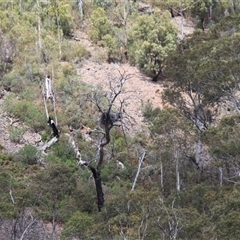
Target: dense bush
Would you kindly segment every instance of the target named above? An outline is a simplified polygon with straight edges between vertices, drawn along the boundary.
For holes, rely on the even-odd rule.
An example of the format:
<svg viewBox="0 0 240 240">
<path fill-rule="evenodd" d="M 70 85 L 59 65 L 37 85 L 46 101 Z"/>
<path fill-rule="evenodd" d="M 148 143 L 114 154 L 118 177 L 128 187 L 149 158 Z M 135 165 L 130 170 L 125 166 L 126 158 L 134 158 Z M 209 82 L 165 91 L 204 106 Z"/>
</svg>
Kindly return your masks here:
<svg viewBox="0 0 240 240">
<path fill-rule="evenodd" d="M 20 149 L 16 156 L 18 160 L 25 164 L 30 165 L 37 164 L 38 161 L 40 157 L 40 154 L 36 147 L 35 147 L 31 145 L 26 145 L 21 149 Z"/>
</svg>

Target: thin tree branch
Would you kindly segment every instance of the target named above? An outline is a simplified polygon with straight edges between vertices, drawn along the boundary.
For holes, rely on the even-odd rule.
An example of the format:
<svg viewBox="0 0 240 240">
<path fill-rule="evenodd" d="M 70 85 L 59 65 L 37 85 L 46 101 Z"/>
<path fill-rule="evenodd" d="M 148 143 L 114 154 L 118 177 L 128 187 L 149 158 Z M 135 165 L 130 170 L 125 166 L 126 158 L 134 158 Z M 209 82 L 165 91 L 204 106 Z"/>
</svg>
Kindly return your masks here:
<svg viewBox="0 0 240 240">
<path fill-rule="evenodd" d="M 138 160 L 139 160 L 137 173 L 136 174 L 133 184 L 131 190 L 132 192 L 134 190 L 137 182 L 138 178 L 141 168 L 141 166 L 145 157 L 146 152 L 144 151 L 142 155 L 140 156 Z"/>
</svg>

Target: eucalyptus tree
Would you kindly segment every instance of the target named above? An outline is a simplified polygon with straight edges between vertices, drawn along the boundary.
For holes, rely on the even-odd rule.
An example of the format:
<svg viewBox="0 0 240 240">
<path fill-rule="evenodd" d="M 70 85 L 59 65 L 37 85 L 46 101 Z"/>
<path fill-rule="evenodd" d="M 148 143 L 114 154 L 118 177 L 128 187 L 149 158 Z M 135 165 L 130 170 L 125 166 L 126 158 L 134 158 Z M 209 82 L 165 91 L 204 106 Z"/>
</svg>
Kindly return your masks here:
<svg viewBox="0 0 240 240">
<path fill-rule="evenodd" d="M 157 161 L 153 161 L 157 166 L 160 170 L 160 185 L 163 192 L 168 192 L 174 191 L 174 187 L 179 192 L 183 187 L 186 188 L 190 185 L 189 182 L 189 172 L 196 168 L 196 164 L 192 155 L 192 145 L 194 137 L 192 126 L 180 115 L 177 109 L 166 107 L 162 109 L 158 108 L 153 109 L 151 105 L 146 105 L 144 111 L 144 116 L 150 125 L 150 129 L 153 141 L 153 146 L 150 155 L 156 155 Z M 163 180 L 168 178 L 168 181 Z"/>
<path fill-rule="evenodd" d="M 218 172 L 218 177 L 219 175 L 218 181 L 220 186 L 224 185 L 224 183 L 228 182 L 236 184 L 240 184 L 239 171 L 240 173 L 240 163 L 239 158 L 240 154 L 239 147 L 240 142 L 239 141 L 240 132 L 239 123 L 240 118 L 238 114 L 236 115 L 232 115 L 224 117 L 216 126 L 213 126 L 207 130 L 204 137 L 204 141 L 208 144 L 211 156 L 214 161 L 215 168 L 215 172 Z"/>
<path fill-rule="evenodd" d="M 164 100 L 168 102 L 175 107 L 180 110 L 181 114 L 191 121 L 195 128 L 197 132 L 196 155 L 196 162 L 198 166 L 202 166 L 202 139 L 201 141 L 202 132 L 211 124 L 212 120 L 212 113 L 211 109 L 215 100 L 215 96 L 211 98 L 208 93 L 213 93 L 210 86 L 201 75 L 202 75 L 202 67 L 199 59 L 204 58 L 208 56 L 208 50 L 201 48 L 201 44 L 200 46 L 197 45 L 194 49 L 187 49 L 182 52 L 181 50 L 177 53 L 172 56 L 168 61 L 166 71 L 168 76 L 171 77 L 169 88 L 165 90 L 164 96 Z"/>
<path fill-rule="evenodd" d="M 197 30 L 191 38 L 184 41 L 175 53 L 167 61 L 166 73 L 170 80 L 170 84 L 164 95 L 164 99 L 171 104 L 179 109 L 182 114 L 190 121 L 191 121 L 197 132 L 196 153 L 196 161 L 199 166 L 203 164 L 202 159 L 202 134 L 213 122 L 217 109 L 218 103 L 229 101 L 235 109 L 239 113 L 239 95 L 238 97 L 240 74 L 239 70 L 240 58 L 239 60 L 240 46 L 238 41 L 239 27 L 237 23 L 238 16 L 229 16 L 223 20 L 213 28 L 209 34 L 203 34 Z"/>
</svg>

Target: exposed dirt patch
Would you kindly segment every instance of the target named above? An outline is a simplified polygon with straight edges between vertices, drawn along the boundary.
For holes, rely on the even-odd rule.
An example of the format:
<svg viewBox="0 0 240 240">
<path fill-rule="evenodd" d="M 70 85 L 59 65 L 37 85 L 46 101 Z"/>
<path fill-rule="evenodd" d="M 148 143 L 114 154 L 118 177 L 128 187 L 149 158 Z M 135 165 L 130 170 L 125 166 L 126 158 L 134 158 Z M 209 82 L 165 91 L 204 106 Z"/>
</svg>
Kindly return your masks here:
<svg viewBox="0 0 240 240">
<path fill-rule="evenodd" d="M 83 81 L 95 87 L 101 86 L 103 90 L 108 91 L 109 89 L 109 80 L 114 81 L 119 75 L 119 71 L 131 75 L 131 79 L 128 80 L 124 85 L 124 91 L 121 97 L 127 99 L 127 108 L 124 110 L 135 119 L 135 124 L 132 125 L 132 129 L 131 133 L 137 132 L 142 129 L 145 125 L 143 121 L 143 117 L 142 113 L 143 107 L 148 101 L 151 101 L 154 107 L 162 107 L 163 105 L 161 98 L 162 93 L 164 89 L 163 82 L 160 81 L 156 82 L 152 82 L 150 78 L 143 73 L 136 67 L 132 66 L 127 63 L 121 64 L 114 63 L 110 64 L 105 62 L 103 58 L 102 62 L 100 57 L 104 56 L 104 49 L 93 44 L 89 39 L 86 33 L 82 31 L 77 31 L 75 35 L 79 42 L 85 46 L 91 54 L 91 58 L 84 61 L 81 65 L 77 66 L 77 73 L 81 76 Z M 194 23 L 190 19 L 188 20 L 180 17 L 176 17 L 171 20 L 176 26 L 179 30 L 179 39 L 183 34 L 183 37 L 190 34 L 194 31 Z"/>
<path fill-rule="evenodd" d="M 131 116 L 135 119 L 135 125 L 133 122 L 132 127 L 133 131 L 131 133 L 138 131 L 144 127 L 142 112 L 143 106 L 149 101 L 151 101 L 154 107 L 162 107 L 161 95 L 163 91 L 163 86 L 161 82 L 152 82 L 151 79 L 144 74 L 136 67 L 132 66 L 127 63 L 120 64 L 114 63 L 99 62 L 97 55 L 101 55 L 103 50 L 92 43 L 88 39 L 86 35 L 79 31 L 77 35 L 80 40 L 80 43 L 85 45 L 91 53 L 91 58 L 81 63 L 81 65 L 77 66 L 77 72 L 81 77 L 83 81 L 92 86 L 96 88 L 99 87 L 106 91 L 110 90 L 109 80 L 114 84 L 120 77 L 120 73 L 125 74 L 130 76 L 130 79 L 127 80 L 124 85 L 124 90 L 121 95 L 121 99 L 126 99 L 126 106 L 125 111 Z"/>
<path fill-rule="evenodd" d="M 101 64 L 90 61 L 92 60 L 88 60 L 84 62 L 82 67 L 78 69 L 78 74 L 82 76 L 82 80 L 87 83 L 95 87 L 101 86 L 105 91 L 109 91 L 109 80 L 114 84 L 114 80 L 116 83 L 120 77 L 119 72 L 128 74 L 130 78 L 125 82 L 124 86 L 124 90 L 119 98 L 126 99 L 126 106 L 125 111 L 131 116 L 135 119 L 139 131 L 139 126 L 141 126 L 143 121 L 142 112 L 143 106 L 147 103 L 145 102 L 151 101 L 155 107 L 162 107 L 161 95 L 163 91 L 163 86 L 159 83 L 154 83 L 147 77 L 143 74 L 135 67 L 131 66 L 128 64 L 111 64 L 103 63 Z"/>
</svg>

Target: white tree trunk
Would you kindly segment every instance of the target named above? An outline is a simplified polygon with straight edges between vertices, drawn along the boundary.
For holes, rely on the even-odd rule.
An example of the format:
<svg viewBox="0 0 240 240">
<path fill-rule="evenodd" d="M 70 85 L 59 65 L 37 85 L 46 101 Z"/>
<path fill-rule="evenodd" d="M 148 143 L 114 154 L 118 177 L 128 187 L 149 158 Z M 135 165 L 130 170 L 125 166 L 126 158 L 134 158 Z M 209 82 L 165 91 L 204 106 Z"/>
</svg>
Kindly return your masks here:
<svg viewBox="0 0 240 240">
<path fill-rule="evenodd" d="M 34 224 L 37 219 L 34 219 L 32 215 L 31 214 L 30 212 L 31 221 L 27 226 L 23 232 L 19 240 L 23 240 L 25 235 L 30 227 Z"/>
<path fill-rule="evenodd" d="M 40 10 L 39 1 L 37 0 L 38 14 L 37 12 L 38 16 L 38 29 L 37 27 L 38 31 L 38 46 L 40 50 L 40 53 L 42 51 L 42 47 L 41 34 L 41 25 Z"/>
<path fill-rule="evenodd" d="M 163 165 L 161 160 L 160 167 L 160 172 L 161 176 L 160 174 L 160 180 L 161 188 L 163 191 Z"/>
<path fill-rule="evenodd" d="M 222 167 L 219 167 L 220 176 L 219 177 L 220 187 L 222 187 L 223 181 L 223 174 Z"/>
<path fill-rule="evenodd" d="M 177 191 L 180 191 L 180 180 L 179 165 L 179 161 L 178 150 L 175 149 L 174 152 L 174 156 L 176 164 L 176 187 Z"/>
<path fill-rule="evenodd" d="M 53 89 L 52 85 L 53 87 L 52 82 L 52 80 L 47 76 L 46 75 L 45 82 L 46 96 L 47 99 L 53 99 Z"/>
<path fill-rule="evenodd" d="M 82 21 L 83 18 L 83 1 L 81 0 L 77 0 L 79 10 L 81 18 Z"/>
<path fill-rule="evenodd" d="M 53 144 L 59 140 L 57 139 L 59 138 L 55 137 L 53 138 L 48 142 L 44 144 L 44 145 L 39 148 L 39 150 L 43 152 Z"/>
<path fill-rule="evenodd" d="M 142 155 L 143 156 L 140 156 L 138 160 L 139 160 L 137 173 L 136 174 L 133 184 L 131 190 L 132 192 L 135 188 L 136 184 L 141 168 L 141 166 L 145 157 L 146 152 L 144 151 Z"/>
</svg>

